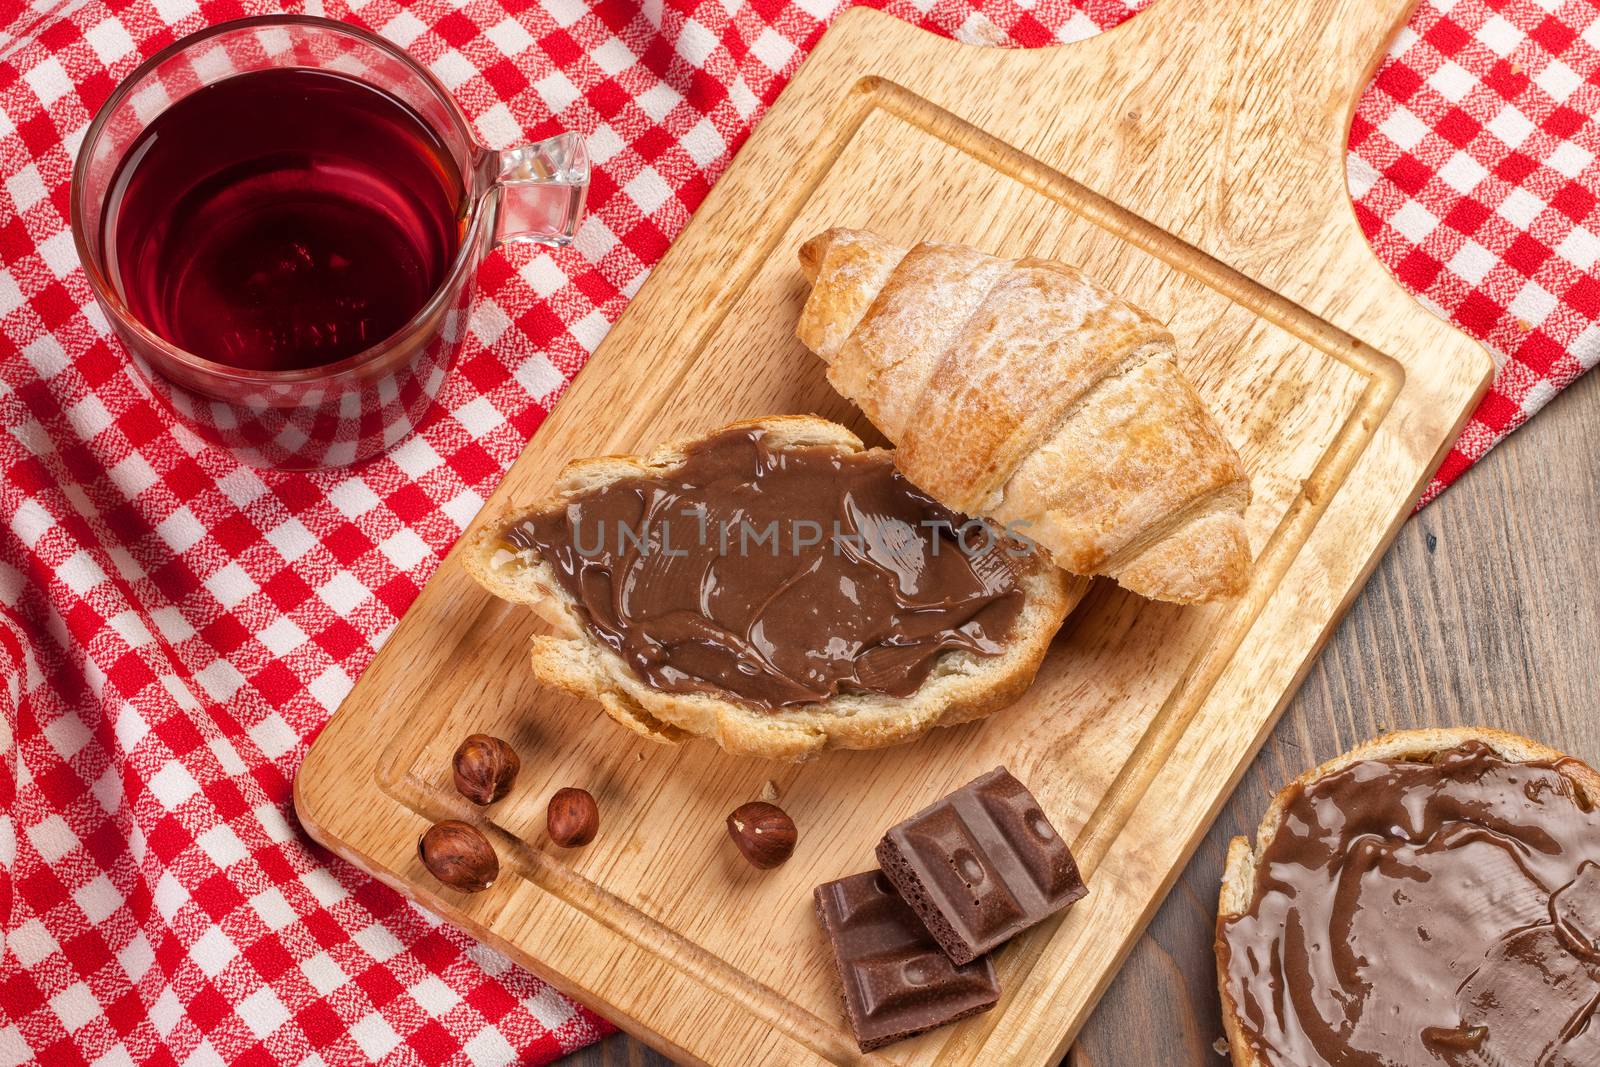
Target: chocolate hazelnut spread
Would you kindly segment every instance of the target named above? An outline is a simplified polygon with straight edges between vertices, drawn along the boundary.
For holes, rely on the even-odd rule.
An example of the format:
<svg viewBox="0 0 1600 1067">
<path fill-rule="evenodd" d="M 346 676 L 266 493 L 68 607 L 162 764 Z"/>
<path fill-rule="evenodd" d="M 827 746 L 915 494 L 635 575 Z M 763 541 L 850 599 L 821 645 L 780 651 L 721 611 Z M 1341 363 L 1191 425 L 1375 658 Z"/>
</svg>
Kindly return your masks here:
<svg viewBox="0 0 1600 1067">
<path fill-rule="evenodd" d="M 1600 1064 L 1600 813 L 1591 810 L 1556 764 L 1508 762 L 1475 740 L 1428 762 L 1361 761 L 1297 790 L 1259 864 L 1250 912 L 1220 921 L 1217 946 L 1228 997 L 1236 1007 L 1249 1043 L 1271 1067 L 1575 1067 Z"/>
<path fill-rule="evenodd" d="M 531 516 L 504 534 L 509 549 L 534 552 L 550 564 L 589 632 L 617 652 L 642 680 L 668 692 L 710 692 L 764 709 L 820 701 L 849 690 L 905 696 L 920 688 L 940 656 L 955 649 L 986 656 L 999 653 L 1023 607 L 1021 544 L 946 510 L 902 478 L 887 452 L 848 453 L 822 446 L 774 448 L 763 429 L 725 430 L 687 449 L 683 463 L 664 475 L 622 479 L 571 498 L 563 509 Z"/>
</svg>

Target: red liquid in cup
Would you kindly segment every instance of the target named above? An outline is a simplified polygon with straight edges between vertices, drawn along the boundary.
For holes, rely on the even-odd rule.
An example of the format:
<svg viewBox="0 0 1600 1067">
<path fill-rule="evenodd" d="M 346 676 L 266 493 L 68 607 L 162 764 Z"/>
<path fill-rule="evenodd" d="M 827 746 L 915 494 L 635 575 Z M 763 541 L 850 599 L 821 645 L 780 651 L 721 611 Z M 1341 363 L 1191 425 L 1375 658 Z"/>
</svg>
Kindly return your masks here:
<svg viewBox="0 0 1600 1067">
<path fill-rule="evenodd" d="M 411 108 L 384 91 L 340 74 L 285 67 L 236 75 L 196 91 L 161 114 L 131 145 L 111 185 L 104 213 L 110 273 L 134 317 L 172 344 L 208 360 L 254 370 L 290 370 L 324 365 L 364 350 L 401 329 L 442 285 L 462 238 L 463 187 L 456 165 L 440 138 Z"/>
</svg>

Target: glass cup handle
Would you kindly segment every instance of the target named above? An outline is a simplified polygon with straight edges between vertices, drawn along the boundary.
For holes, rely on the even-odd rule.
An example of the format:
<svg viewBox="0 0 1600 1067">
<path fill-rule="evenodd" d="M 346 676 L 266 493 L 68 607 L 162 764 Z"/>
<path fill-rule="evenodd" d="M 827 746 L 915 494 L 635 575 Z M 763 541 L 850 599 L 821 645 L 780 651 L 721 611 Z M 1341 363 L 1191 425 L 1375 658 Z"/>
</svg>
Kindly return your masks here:
<svg viewBox="0 0 1600 1067">
<path fill-rule="evenodd" d="M 590 162 L 582 139 L 574 133 L 565 133 L 534 144 L 487 154 L 495 206 L 492 236 L 494 243 L 534 243 L 561 247 L 572 242 L 582 218 L 590 177 Z"/>
</svg>

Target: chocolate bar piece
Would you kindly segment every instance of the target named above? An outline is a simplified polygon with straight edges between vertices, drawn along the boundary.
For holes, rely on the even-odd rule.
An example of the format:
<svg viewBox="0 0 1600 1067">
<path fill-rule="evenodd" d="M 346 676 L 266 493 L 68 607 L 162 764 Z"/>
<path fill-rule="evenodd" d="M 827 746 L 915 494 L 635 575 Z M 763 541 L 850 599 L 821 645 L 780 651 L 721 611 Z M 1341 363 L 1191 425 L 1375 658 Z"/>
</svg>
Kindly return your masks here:
<svg viewBox="0 0 1600 1067">
<path fill-rule="evenodd" d="M 818 886 L 814 892 L 815 912 L 834 950 L 846 1014 L 863 1053 L 989 1009 L 998 999 L 999 985 L 987 956 L 961 966 L 954 965 L 879 871 L 869 871 Z"/>
<path fill-rule="evenodd" d="M 1069 849 L 1026 788 L 1002 766 L 976 779 L 889 830 L 875 851 L 887 877 L 955 964 L 965 964 L 1088 894 Z"/>
</svg>

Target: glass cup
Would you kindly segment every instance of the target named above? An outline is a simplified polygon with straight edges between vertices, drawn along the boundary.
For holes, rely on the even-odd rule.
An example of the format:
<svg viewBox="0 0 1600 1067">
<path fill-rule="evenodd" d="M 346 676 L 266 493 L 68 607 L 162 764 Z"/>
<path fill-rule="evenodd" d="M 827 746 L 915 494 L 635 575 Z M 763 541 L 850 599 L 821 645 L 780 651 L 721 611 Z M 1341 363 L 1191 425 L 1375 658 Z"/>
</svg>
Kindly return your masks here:
<svg viewBox="0 0 1600 1067">
<path fill-rule="evenodd" d="M 257 466 L 302 469 L 357 463 L 382 453 L 409 435 L 427 415 L 464 337 L 479 263 L 496 245 L 520 241 L 556 246 L 570 243 L 582 217 L 590 168 L 581 138 L 569 133 L 502 152 L 478 145 L 464 114 L 446 90 L 400 48 L 359 28 L 315 16 L 273 15 L 228 22 L 187 36 L 153 56 L 119 85 L 92 121 L 77 157 L 71 189 L 71 221 L 75 243 L 93 292 L 112 326 L 152 384 L 182 422 L 201 436 Z M 438 289 L 398 332 L 362 351 L 326 365 L 294 370 L 245 370 L 185 351 L 156 334 L 130 312 L 114 272 L 108 270 L 104 212 L 109 186 L 128 147 L 166 108 L 199 88 L 231 76 L 272 67 L 314 68 L 341 73 L 388 92 L 410 106 L 437 133 L 458 168 L 464 193 L 458 206 L 459 248 Z"/>
</svg>

